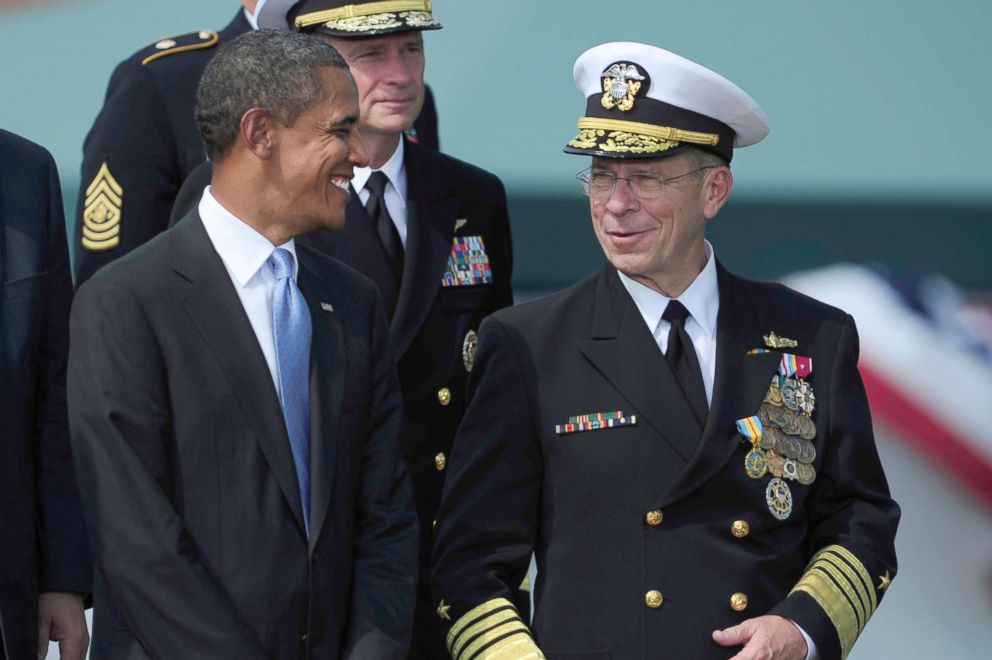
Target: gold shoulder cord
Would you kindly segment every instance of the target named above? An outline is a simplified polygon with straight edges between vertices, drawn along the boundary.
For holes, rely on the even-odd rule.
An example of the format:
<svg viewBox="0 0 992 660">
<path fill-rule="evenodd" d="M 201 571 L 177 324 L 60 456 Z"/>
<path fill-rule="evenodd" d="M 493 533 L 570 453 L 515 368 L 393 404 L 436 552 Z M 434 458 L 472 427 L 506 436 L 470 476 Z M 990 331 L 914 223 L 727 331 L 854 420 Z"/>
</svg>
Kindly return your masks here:
<svg viewBox="0 0 992 660">
<path fill-rule="evenodd" d="M 173 54 L 210 48 L 216 45 L 219 41 L 219 35 L 216 31 L 210 30 L 204 30 L 199 33 L 200 37 L 205 40 L 200 42 L 177 47 L 161 51 L 150 55 L 143 59 L 141 63 L 144 66 L 156 60 Z"/>
</svg>

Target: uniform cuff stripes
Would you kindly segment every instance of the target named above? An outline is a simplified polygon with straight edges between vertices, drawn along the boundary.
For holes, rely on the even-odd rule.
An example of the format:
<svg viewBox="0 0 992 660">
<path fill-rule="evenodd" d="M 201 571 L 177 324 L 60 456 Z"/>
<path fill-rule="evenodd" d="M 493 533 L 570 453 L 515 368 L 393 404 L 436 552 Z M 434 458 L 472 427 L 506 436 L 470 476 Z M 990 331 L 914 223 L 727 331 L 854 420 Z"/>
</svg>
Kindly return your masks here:
<svg viewBox="0 0 992 660">
<path fill-rule="evenodd" d="M 447 645 L 449 652 L 454 660 L 543 660 L 545 656 L 536 645 L 527 626 L 520 617 L 512 603 L 504 598 L 496 598 L 477 606 L 463 616 L 454 624 L 447 637 Z"/>
<path fill-rule="evenodd" d="M 790 593 L 805 592 L 818 603 L 836 628 L 841 649 L 841 657 L 845 659 L 878 605 L 872 580 L 864 565 L 847 549 L 839 545 L 832 545 L 824 548 L 814 556 L 802 577 Z"/>
</svg>

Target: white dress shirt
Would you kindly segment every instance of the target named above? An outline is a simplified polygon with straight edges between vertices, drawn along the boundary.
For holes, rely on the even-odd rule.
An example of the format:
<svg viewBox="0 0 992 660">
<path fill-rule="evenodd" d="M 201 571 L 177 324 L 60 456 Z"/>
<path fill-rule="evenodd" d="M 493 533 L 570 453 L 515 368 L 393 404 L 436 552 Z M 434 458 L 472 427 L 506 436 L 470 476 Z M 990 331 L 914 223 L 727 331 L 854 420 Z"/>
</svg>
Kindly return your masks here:
<svg viewBox="0 0 992 660">
<path fill-rule="evenodd" d="M 686 290 L 676 298 L 686 307 L 690 315 L 685 324 L 685 329 L 693 344 L 701 369 L 708 404 L 712 406 L 713 385 L 715 377 L 716 343 L 716 326 L 719 308 L 719 292 L 713 246 L 705 240 L 707 261 L 703 269 Z M 649 288 L 618 271 L 619 278 L 633 300 L 663 354 L 667 351 L 668 335 L 672 325 L 661 318 L 671 298 Z M 806 660 L 819 660 L 815 644 L 800 625 L 793 623 L 805 639 L 808 650 Z"/>
<path fill-rule="evenodd" d="M 685 329 L 693 344 L 700 366 L 708 404 L 712 406 L 712 394 L 715 375 L 716 341 L 716 325 L 719 307 L 719 295 L 714 254 L 711 244 L 706 240 L 705 246 L 708 257 L 704 268 L 686 290 L 677 298 L 686 308 L 690 315 L 685 324 Z M 672 325 L 661 317 L 671 299 L 618 271 L 622 283 L 633 299 L 662 353 L 666 353 L 669 332 Z"/>
<path fill-rule="evenodd" d="M 258 0 L 258 1 L 255 7 L 254 13 L 245 8 L 243 10 L 244 15 L 253 30 L 259 30 L 258 17 L 262 9 L 266 2 L 266 0 Z"/>
<path fill-rule="evenodd" d="M 278 379 L 273 322 L 273 309 L 272 305 L 275 277 L 267 261 L 276 248 L 267 238 L 239 219 L 220 204 L 212 194 L 211 187 L 207 185 L 198 206 L 198 211 L 211 243 L 223 262 L 246 313 L 270 371 L 277 394 L 281 394 Z M 293 254 L 294 277 L 298 276 L 298 263 L 293 239 L 280 246 Z"/>
<path fill-rule="evenodd" d="M 366 184 L 373 171 L 381 171 L 389 179 L 384 191 L 384 196 L 386 207 L 405 248 L 407 243 L 407 181 L 404 162 L 404 141 L 401 136 L 397 147 L 393 154 L 379 170 L 374 170 L 368 167 L 354 168 L 354 176 L 352 180 L 352 185 L 357 192 L 363 205 L 366 205 L 371 195 L 370 191 L 365 188 Z"/>
</svg>

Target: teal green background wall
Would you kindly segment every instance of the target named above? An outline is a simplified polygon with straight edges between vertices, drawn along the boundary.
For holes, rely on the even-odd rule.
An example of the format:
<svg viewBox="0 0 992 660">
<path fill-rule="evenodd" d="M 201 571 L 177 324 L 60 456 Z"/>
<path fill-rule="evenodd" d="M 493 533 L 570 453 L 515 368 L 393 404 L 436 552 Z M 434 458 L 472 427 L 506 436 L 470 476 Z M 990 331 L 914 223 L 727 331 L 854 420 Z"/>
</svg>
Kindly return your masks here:
<svg viewBox="0 0 992 660">
<path fill-rule="evenodd" d="M 992 270 L 977 246 L 992 244 L 992 174 L 990 168 L 992 97 L 988 68 L 992 58 L 992 3 L 988 0 L 946 0 L 942 3 L 891 0 L 814 2 L 781 0 L 684 2 L 636 1 L 435 0 L 434 8 L 445 29 L 427 34 L 428 80 L 438 96 L 443 150 L 494 171 L 505 181 L 512 202 L 520 285 L 536 288 L 556 285 L 589 267 L 566 255 L 597 256 L 572 176 L 586 165 L 583 158 L 562 154 L 561 147 L 573 134 L 584 103 L 571 82 L 571 63 L 585 48 L 606 40 L 628 39 L 660 44 L 714 68 L 744 87 L 764 106 L 773 123 L 769 139 L 734 158 L 736 185 L 730 208 L 715 222 L 732 225 L 734 209 L 754 205 L 774 224 L 807 222 L 805 205 L 838 203 L 875 209 L 889 231 L 903 214 L 917 214 L 897 256 L 929 269 L 931 262 L 916 263 L 914 256 L 930 254 L 928 243 L 939 241 L 946 252 L 966 255 L 948 265 L 965 274 L 964 283 L 992 291 Z M 64 0 L 41 6 L 29 3 L 0 17 L 0 125 L 48 146 L 58 159 L 68 199 L 75 199 L 83 138 L 99 108 L 112 67 L 129 53 L 160 38 L 205 27 L 223 27 L 238 5 L 233 1 Z M 816 230 L 859 231 L 851 240 L 867 241 L 884 257 L 888 233 L 864 233 L 876 215 L 861 213 L 852 227 L 824 228 L 817 219 Z M 534 247 L 551 230 L 566 244 L 554 270 L 544 267 L 547 246 Z M 730 227 L 731 237 L 747 236 L 748 227 Z"/>
</svg>

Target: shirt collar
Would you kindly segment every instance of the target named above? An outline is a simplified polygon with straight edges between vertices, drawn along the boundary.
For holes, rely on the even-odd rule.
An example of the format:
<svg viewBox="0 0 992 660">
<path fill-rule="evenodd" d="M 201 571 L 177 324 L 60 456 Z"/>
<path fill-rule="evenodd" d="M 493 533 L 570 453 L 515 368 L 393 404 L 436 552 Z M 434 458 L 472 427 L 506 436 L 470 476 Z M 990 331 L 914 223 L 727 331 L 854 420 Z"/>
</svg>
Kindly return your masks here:
<svg viewBox="0 0 992 660">
<path fill-rule="evenodd" d="M 714 251 L 709 241 L 704 241 L 708 258 L 705 266 L 686 290 L 677 298 L 687 309 L 692 317 L 709 337 L 714 335 L 719 307 L 719 294 Z M 618 271 L 622 283 L 631 296 L 649 328 L 653 333 L 659 325 L 662 316 L 671 298 L 649 288 Z"/>
<path fill-rule="evenodd" d="M 212 194 L 211 187 L 207 185 L 199 203 L 198 211 L 211 242 L 227 268 L 240 286 L 245 287 L 267 261 L 276 247 L 268 239 L 234 215 L 219 203 Z M 290 239 L 287 243 L 279 246 L 293 254 L 294 277 L 298 274 L 299 268 L 294 239 Z"/>
<path fill-rule="evenodd" d="M 262 9 L 266 2 L 266 0 L 258 0 L 254 13 L 248 11 L 247 8 L 243 8 L 243 12 L 246 19 L 254 31 L 259 29 L 258 18 Z"/>
<path fill-rule="evenodd" d="M 396 190 L 401 200 L 406 201 L 406 181 L 404 163 L 404 140 L 401 136 L 393 153 L 378 171 L 382 171 Z M 356 192 L 361 192 L 364 188 L 374 169 L 367 167 L 356 167 L 354 171 L 352 184 Z"/>
</svg>

